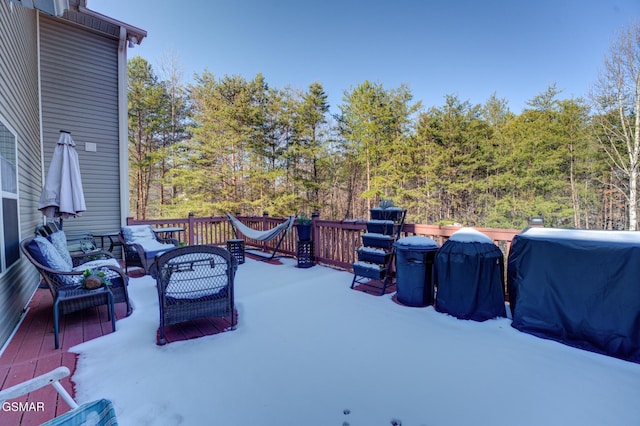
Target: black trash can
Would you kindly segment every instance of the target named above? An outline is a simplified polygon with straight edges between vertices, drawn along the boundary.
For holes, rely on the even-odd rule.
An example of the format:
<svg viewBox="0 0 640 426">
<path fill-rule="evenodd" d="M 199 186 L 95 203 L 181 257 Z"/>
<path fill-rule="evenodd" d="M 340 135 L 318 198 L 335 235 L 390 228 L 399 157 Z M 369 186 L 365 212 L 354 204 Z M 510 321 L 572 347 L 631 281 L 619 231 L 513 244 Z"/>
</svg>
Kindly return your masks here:
<svg viewBox="0 0 640 426">
<path fill-rule="evenodd" d="M 433 293 L 433 284 L 432 275 L 433 263 L 438 247 L 437 243 L 428 237 L 416 236 L 411 236 L 400 239 L 394 243 L 396 254 L 396 295 L 398 302 L 410 306 L 426 306 L 432 304 L 434 300 Z"/>
</svg>

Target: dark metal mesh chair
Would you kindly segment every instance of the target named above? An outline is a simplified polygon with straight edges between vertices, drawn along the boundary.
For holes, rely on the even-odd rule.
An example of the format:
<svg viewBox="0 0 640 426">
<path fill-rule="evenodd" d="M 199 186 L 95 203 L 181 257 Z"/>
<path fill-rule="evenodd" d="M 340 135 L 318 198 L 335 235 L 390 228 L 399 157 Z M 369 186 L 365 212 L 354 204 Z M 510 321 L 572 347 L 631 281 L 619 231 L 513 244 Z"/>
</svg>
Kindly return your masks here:
<svg viewBox="0 0 640 426">
<path fill-rule="evenodd" d="M 92 290 L 82 289 L 81 278 L 84 270 L 70 271 L 65 271 L 53 269 L 41 263 L 35 258 L 30 249 L 30 244 L 34 238 L 30 237 L 20 243 L 21 250 L 27 258 L 39 272 L 53 296 L 55 348 L 59 348 L 59 316 L 81 310 L 106 304 L 109 308 L 109 317 L 113 323 L 111 327 L 115 330 L 115 321 L 113 309 L 113 304 L 124 302 L 127 307 L 127 316 L 132 312 L 127 290 L 128 279 L 124 272 L 121 268 L 110 265 L 106 265 L 94 268 L 105 272 L 113 285 Z M 97 253 L 92 253 L 88 260 L 96 260 Z"/>
<path fill-rule="evenodd" d="M 234 329 L 236 324 L 234 313 L 234 279 L 238 261 L 226 249 L 210 245 L 196 245 L 177 248 L 155 257 L 154 272 L 156 276 L 160 315 L 160 344 L 166 343 L 164 327 L 193 319 L 215 317 L 230 318 L 231 328 Z"/>
</svg>

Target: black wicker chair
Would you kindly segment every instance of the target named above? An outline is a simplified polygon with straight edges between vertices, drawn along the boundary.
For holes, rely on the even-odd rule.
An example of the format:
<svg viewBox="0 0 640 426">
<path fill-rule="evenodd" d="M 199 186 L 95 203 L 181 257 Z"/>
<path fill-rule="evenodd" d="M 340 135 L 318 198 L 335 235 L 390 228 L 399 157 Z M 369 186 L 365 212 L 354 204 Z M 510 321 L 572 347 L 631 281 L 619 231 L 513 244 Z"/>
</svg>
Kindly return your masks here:
<svg viewBox="0 0 640 426">
<path fill-rule="evenodd" d="M 234 279 L 238 261 L 226 249 L 210 245 L 196 245 L 177 248 L 160 255 L 156 256 L 154 270 L 156 277 L 160 315 L 160 329 L 159 344 L 166 344 L 164 327 L 193 319 L 215 317 L 230 318 L 231 329 L 235 329 L 236 323 L 234 312 Z"/>
<path fill-rule="evenodd" d="M 59 316 L 62 315 L 96 306 L 107 305 L 109 310 L 109 318 L 112 322 L 112 327 L 115 332 L 115 316 L 113 307 L 115 303 L 126 303 L 127 317 L 132 311 L 127 291 L 128 279 L 124 271 L 119 267 L 112 264 L 97 266 L 95 262 L 83 262 L 82 258 L 92 261 L 114 258 L 108 252 L 98 253 L 82 254 L 78 256 L 72 256 L 73 264 L 79 264 L 75 269 L 69 270 L 55 269 L 44 262 L 34 248 L 34 237 L 30 237 L 20 243 L 21 250 L 38 271 L 49 289 L 53 297 L 55 348 L 59 349 Z M 84 289 L 81 284 L 84 265 L 94 265 L 89 268 L 105 272 L 111 284 L 94 290 Z"/>
<path fill-rule="evenodd" d="M 123 247 L 125 260 L 125 271 L 128 272 L 128 267 L 140 267 L 144 269 L 145 274 L 149 274 L 156 255 L 163 253 L 178 246 L 178 240 L 171 238 L 161 238 L 157 236 L 150 225 L 132 225 L 122 227 L 118 237 Z"/>
</svg>

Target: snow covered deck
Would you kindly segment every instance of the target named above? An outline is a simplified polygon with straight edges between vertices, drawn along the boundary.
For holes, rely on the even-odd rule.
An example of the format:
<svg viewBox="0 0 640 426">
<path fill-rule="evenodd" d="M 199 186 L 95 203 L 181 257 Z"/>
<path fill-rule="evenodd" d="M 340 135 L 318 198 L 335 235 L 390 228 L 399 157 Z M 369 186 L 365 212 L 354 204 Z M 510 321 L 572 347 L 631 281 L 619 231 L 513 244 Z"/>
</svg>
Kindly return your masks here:
<svg viewBox="0 0 640 426">
<path fill-rule="evenodd" d="M 293 259 L 282 259 L 280 266 L 248 259 L 236 274 L 236 306 L 240 315 L 237 330 L 158 347 L 153 340 L 158 326 L 157 296 L 154 281 L 149 277 L 133 279 L 129 288 L 135 312 L 128 318 L 119 320 L 117 333 L 111 333 L 102 308 L 64 317 L 61 350 L 52 350 L 50 294 L 39 289 L 28 315 L 0 360 L 2 388 L 62 365 L 75 369 L 73 377 L 78 403 L 104 398 L 112 400 L 121 424 L 207 424 L 214 417 L 217 423 L 239 425 L 268 424 L 387 424 L 396 419 L 403 424 L 582 425 L 638 425 L 640 365 L 538 338 L 515 329 L 506 317 L 479 322 L 459 320 L 428 307 L 406 307 L 392 302 L 393 295 L 371 296 L 349 289 L 352 274 L 321 266 L 307 269 L 297 268 Z M 58 404 L 52 389 L 50 394 L 34 394 L 30 400 L 46 402 L 44 413 L 0 412 L 0 424 L 38 424 L 67 409 L 64 403 Z M 215 324 L 193 323 L 171 330 L 177 341 L 214 332 Z M 202 392 L 203 387 L 227 392 Z M 118 307 L 119 319 L 124 315 L 123 307 Z"/>
</svg>

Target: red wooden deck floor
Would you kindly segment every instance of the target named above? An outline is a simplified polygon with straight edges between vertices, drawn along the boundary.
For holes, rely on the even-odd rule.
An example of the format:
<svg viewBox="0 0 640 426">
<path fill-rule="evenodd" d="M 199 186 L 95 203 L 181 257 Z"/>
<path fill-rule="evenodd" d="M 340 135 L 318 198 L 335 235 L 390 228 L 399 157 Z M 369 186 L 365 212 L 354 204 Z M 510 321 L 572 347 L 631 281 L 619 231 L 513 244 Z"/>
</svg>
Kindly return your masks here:
<svg viewBox="0 0 640 426">
<path fill-rule="evenodd" d="M 4 389 L 62 366 L 68 367 L 73 375 L 76 367 L 76 354 L 67 351 L 72 347 L 80 343 L 106 334 L 111 333 L 111 323 L 107 321 L 107 310 L 105 306 L 90 309 L 62 316 L 60 324 L 60 349 L 54 349 L 52 298 L 50 292 L 45 289 L 38 289 L 29 305 L 29 311 L 0 358 L 0 388 Z M 52 386 L 48 386 L 14 401 L 25 402 L 43 403 L 44 410 L 27 412 L 4 410 L 0 406 L 0 425 L 38 425 L 55 417 L 69 410 L 67 405 L 59 396 Z M 165 328 L 167 342 L 179 341 L 218 333 L 230 327 L 230 320 L 213 318 L 188 322 Z M 126 311 L 125 305 L 121 303 L 116 305 L 116 318 L 124 318 Z M 73 385 L 69 377 L 62 381 L 63 386 L 74 397 Z"/>
<path fill-rule="evenodd" d="M 60 349 L 54 349 L 53 319 L 52 310 L 52 296 L 47 289 L 38 289 L 32 299 L 26 316 L 0 358 L 0 381 L 3 389 L 52 370 L 60 366 L 67 366 L 73 373 L 76 363 L 76 355 L 67 350 L 77 344 L 111 332 L 111 323 L 107 321 L 107 307 L 94 308 L 62 316 L 60 323 Z M 58 395 L 52 386 L 48 386 L 15 401 L 44 403 L 44 411 L 0 411 L 0 424 L 25 425 L 37 425 L 69 410 L 65 402 Z M 119 303 L 116 307 L 116 314 L 118 318 L 124 317 L 126 307 Z M 73 396 L 73 388 L 69 378 L 62 380 L 63 385 Z"/>
</svg>

